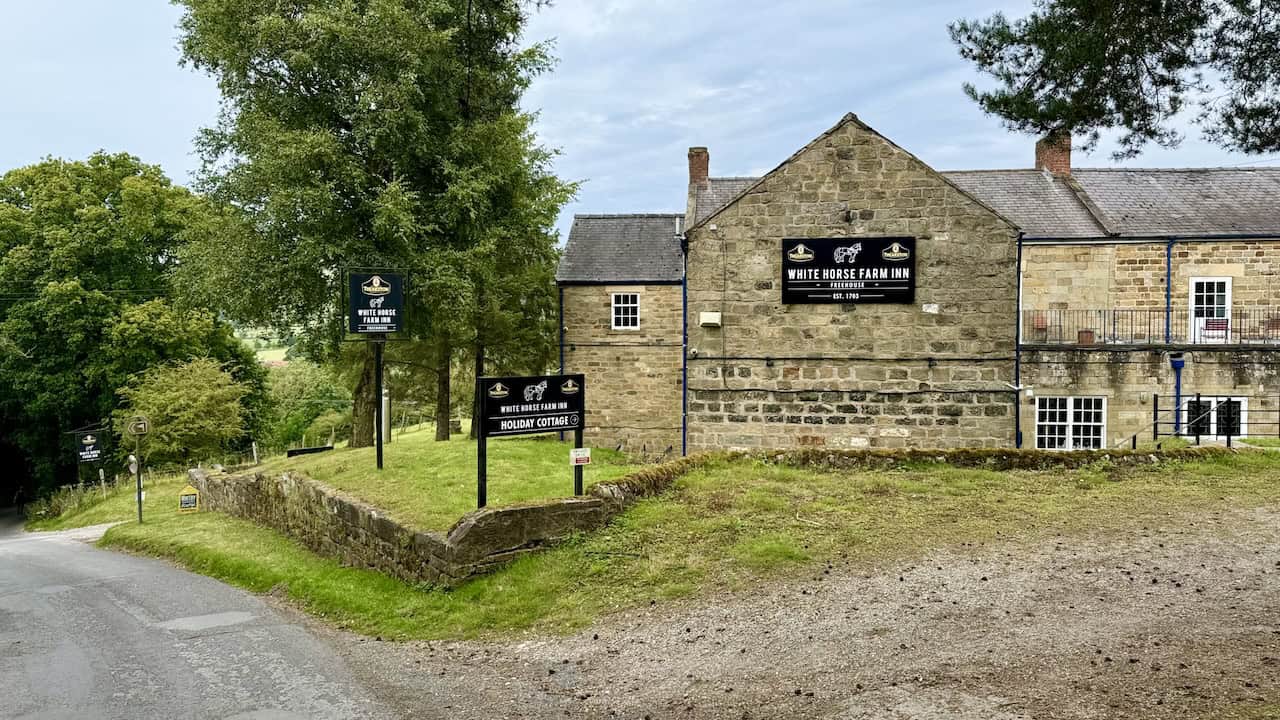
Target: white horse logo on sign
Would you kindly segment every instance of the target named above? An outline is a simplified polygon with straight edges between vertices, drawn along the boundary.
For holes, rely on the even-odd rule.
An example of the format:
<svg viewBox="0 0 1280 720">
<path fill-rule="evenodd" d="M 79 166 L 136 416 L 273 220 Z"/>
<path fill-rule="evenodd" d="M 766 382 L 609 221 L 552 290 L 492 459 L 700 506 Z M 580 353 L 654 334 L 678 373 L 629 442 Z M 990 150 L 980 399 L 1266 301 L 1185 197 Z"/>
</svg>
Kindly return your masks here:
<svg viewBox="0 0 1280 720">
<path fill-rule="evenodd" d="M 853 245 L 840 247 L 836 248 L 834 252 L 834 261 L 838 264 L 844 263 L 851 264 L 855 263 L 858 255 L 862 249 L 861 242 Z"/>
<path fill-rule="evenodd" d="M 527 402 L 537 401 L 541 401 L 548 384 L 545 380 L 536 385 L 526 386 L 524 390 L 524 397 Z"/>
</svg>

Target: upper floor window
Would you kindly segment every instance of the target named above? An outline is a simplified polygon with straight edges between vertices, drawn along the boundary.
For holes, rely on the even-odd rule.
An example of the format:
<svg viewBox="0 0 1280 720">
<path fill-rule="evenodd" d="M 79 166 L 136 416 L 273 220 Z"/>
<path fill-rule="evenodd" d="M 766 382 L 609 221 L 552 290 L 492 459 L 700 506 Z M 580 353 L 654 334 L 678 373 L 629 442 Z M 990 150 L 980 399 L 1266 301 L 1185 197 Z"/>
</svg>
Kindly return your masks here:
<svg viewBox="0 0 1280 720">
<path fill-rule="evenodd" d="M 639 297 L 637 293 L 613 293 L 612 298 L 612 329 L 619 330 L 630 330 L 639 328 Z"/>
</svg>

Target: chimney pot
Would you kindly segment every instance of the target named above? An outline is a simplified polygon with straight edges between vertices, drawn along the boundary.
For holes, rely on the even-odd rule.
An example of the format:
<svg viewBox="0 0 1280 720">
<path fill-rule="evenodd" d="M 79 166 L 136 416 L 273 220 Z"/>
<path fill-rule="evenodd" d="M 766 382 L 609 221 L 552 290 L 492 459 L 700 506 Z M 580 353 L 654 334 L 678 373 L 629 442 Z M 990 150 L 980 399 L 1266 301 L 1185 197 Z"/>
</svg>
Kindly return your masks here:
<svg viewBox="0 0 1280 720">
<path fill-rule="evenodd" d="M 1037 142 L 1035 148 L 1035 163 L 1036 169 L 1047 171 L 1056 176 L 1071 175 L 1071 162 L 1072 140 L 1071 134 L 1066 132 L 1055 132 L 1048 135 Z"/>
<path fill-rule="evenodd" d="M 690 147 L 688 153 L 688 158 L 689 180 L 690 185 L 707 185 L 709 176 L 709 150 L 705 147 Z"/>
</svg>

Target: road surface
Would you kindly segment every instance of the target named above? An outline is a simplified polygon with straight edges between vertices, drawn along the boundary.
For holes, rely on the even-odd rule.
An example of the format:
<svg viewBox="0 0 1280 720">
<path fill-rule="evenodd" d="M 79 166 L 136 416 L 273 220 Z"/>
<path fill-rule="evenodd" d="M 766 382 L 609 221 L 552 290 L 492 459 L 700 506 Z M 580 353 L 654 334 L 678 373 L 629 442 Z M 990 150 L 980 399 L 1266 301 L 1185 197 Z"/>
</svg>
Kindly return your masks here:
<svg viewBox="0 0 1280 720">
<path fill-rule="evenodd" d="M 213 719 L 260 720 L 393 718 L 351 675 L 335 652 L 300 625 L 256 597 L 208 578 L 194 575 L 160 561 L 99 550 L 86 542 L 102 529 L 43 534 L 23 534 L 17 517 L 0 514 L 0 690 L 0 717 L 23 719 Z"/>
</svg>

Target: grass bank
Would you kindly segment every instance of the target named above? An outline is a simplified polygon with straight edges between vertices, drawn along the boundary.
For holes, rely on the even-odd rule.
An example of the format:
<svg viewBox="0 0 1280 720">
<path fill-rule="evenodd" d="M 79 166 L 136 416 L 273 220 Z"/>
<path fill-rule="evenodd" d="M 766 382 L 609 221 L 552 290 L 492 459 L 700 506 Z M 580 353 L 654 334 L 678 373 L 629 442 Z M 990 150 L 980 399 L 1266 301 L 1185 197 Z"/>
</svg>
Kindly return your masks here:
<svg viewBox="0 0 1280 720">
<path fill-rule="evenodd" d="M 271 461 L 263 466 L 262 472 L 296 471 L 378 507 L 406 525 L 431 530 L 447 530 L 464 514 L 476 508 L 476 442 L 457 436 L 446 442 L 437 442 L 429 431 L 395 436 L 395 440 L 384 447 L 384 470 L 376 470 L 375 448 L 339 449 L 325 453 Z M 569 462 L 570 443 L 560 443 L 552 436 L 492 440 L 488 442 L 488 505 L 495 507 L 573 495 L 573 477 Z M 583 472 L 586 486 L 620 477 L 635 468 L 613 450 L 592 449 L 592 462 Z"/>
<path fill-rule="evenodd" d="M 273 532 L 219 515 L 168 516 L 142 526 L 120 525 L 106 534 L 105 544 L 174 558 L 192 569 L 259 592 L 276 589 L 310 611 L 357 631 L 393 638 L 456 638 L 523 631 L 568 632 L 616 609 L 725 590 L 744 591 L 760 582 L 817 572 L 828 564 L 862 566 L 909 559 L 933 550 L 994 541 L 1028 541 L 1058 533 L 1101 533 L 1223 506 L 1252 507 L 1280 502 L 1280 453 L 1244 452 L 1232 455 L 1145 467 L 1119 468 L 1102 464 L 1075 470 L 997 472 L 924 463 L 888 471 L 823 471 L 794 469 L 753 461 L 723 461 L 685 476 L 666 495 L 639 503 L 602 531 L 580 537 L 543 554 L 527 557 L 451 592 L 414 587 L 373 572 L 342 567 Z"/>
<path fill-rule="evenodd" d="M 26 529 L 34 531 L 52 531 L 136 519 L 137 514 L 134 479 L 128 478 L 118 485 L 108 484 L 104 493 L 98 484 L 88 484 L 80 488 L 65 488 L 57 492 L 70 496 L 66 501 L 47 504 L 50 509 L 66 507 L 62 513 L 27 517 Z M 166 513 L 177 508 L 179 490 L 187 484 L 184 474 L 162 474 L 145 478 L 144 487 L 144 518 L 154 513 Z M 28 507 L 28 512 L 39 511 L 34 504 Z"/>
</svg>

